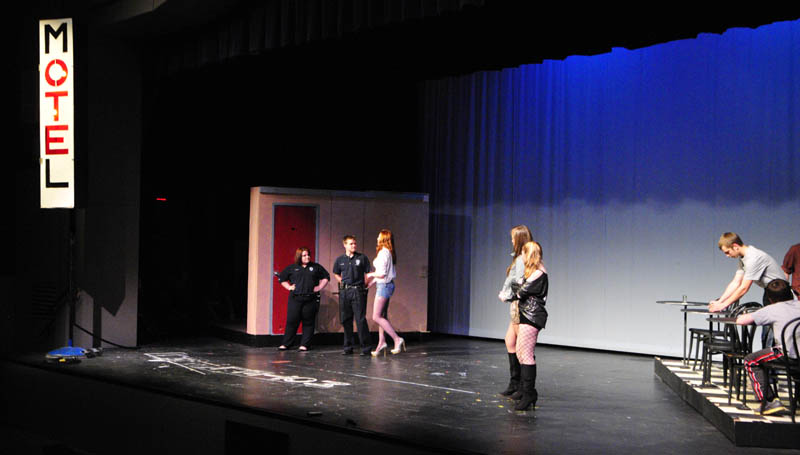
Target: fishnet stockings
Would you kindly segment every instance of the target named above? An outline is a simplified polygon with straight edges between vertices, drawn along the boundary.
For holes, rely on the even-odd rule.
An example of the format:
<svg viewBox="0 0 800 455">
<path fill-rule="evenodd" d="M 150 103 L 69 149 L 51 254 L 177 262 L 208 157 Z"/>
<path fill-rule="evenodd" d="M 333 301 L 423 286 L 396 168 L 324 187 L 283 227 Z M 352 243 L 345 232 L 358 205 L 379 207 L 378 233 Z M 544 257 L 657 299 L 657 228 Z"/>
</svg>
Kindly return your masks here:
<svg viewBox="0 0 800 455">
<path fill-rule="evenodd" d="M 535 365 L 535 348 L 539 333 L 539 329 L 533 326 L 526 324 L 520 324 L 516 344 L 516 353 L 521 365 Z"/>
</svg>

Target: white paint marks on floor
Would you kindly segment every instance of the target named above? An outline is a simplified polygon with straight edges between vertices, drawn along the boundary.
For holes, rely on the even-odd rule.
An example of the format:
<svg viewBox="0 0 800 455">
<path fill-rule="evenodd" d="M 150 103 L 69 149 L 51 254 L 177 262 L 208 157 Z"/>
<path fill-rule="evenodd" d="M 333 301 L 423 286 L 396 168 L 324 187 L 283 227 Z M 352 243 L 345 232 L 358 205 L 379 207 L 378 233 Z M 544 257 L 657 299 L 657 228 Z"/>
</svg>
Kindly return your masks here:
<svg viewBox="0 0 800 455">
<path fill-rule="evenodd" d="M 212 362 L 190 356 L 184 352 L 165 352 L 163 353 L 145 353 L 150 362 L 162 363 L 176 366 L 202 375 L 211 374 L 221 374 L 270 382 L 278 382 L 292 384 L 301 384 L 306 387 L 329 389 L 338 386 L 349 386 L 349 383 L 329 380 L 320 380 L 316 378 L 292 375 L 288 376 L 262 370 L 258 370 L 223 364 L 216 364 Z"/>
</svg>

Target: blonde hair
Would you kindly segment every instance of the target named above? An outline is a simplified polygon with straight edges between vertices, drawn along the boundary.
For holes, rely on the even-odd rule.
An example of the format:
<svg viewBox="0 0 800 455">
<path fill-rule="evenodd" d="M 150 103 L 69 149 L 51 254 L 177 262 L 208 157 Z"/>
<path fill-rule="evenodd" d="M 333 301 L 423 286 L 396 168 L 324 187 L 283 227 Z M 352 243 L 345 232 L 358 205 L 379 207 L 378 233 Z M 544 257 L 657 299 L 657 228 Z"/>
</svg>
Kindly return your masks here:
<svg viewBox="0 0 800 455">
<path fill-rule="evenodd" d="M 518 256 L 522 253 L 522 249 L 525 244 L 533 240 L 532 234 L 529 228 L 524 225 L 518 225 L 513 227 L 510 231 L 514 251 L 511 263 L 508 267 L 506 273 L 507 277 L 514 265 L 514 263 Z"/>
<path fill-rule="evenodd" d="M 394 246 L 393 236 L 391 231 L 387 229 L 380 230 L 376 247 L 376 256 L 380 251 L 381 249 L 386 248 L 389 250 L 392 256 L 392 263 L 396 265 L 396 252 Z"/>
<path fill-rule="evenodd" d="M 525 262 L 525 268 L 524 277 L 527 279 L 543 264 L 543 255 L 541 245 L 537 242 L 532 241 L 526 243 L 523 247 L 522 252 Z"/>
<path fill-rule="evenodd" d="M 738 234 L 731 232 L 727 232 L 722 234 L 718 242 L 718 248 L 722 249 L 723 246 L 731 249 L 733 244 L 737 244 L 743 246 L 744 244 Z"/>
</svg>

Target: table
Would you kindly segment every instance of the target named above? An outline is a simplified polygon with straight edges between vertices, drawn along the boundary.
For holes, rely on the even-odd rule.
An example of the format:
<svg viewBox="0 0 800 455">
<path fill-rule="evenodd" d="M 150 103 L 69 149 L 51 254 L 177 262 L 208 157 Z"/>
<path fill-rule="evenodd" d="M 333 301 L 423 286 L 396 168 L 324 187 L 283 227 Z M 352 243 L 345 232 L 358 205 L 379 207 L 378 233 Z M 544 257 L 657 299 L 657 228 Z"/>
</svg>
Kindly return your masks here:
<svg viewBox="0 0 800 455">
<path fill-rule="evenodd" d="M 707 307 L 709 303 L 705 302 L 688 301 L 686 295 L 682 295 L 682 300 L 660 300 L 656 301 L 657 304 L 670 305 L 683 306 L 682 312 L 684 312 L 683 329 L 683 363 L 686 364 L 688 363 L 686 348 L 687 320 L 687 312 L 685 311 L 690 306 L 702 306 Z"/>
<path fill-rule="evenodd" d="M 703 308 L 684 308 L 679 310 L 684 313 L 684 325 L 688 313 L 699 314 L 727 314 L 725 313 L 711 313 L 707 306 Z M 705 360 L 700 363 L 703 365 L 703 379 L 702 384 L 705 386 L 710 380 L 710 362 L 707 366 Z M 709 336 L 713 335 L 713 322 L 709 322 Z M 684 326 L 684 338 L 686 335 L 686 329 Z M 688 365 L 688 358 L 685 363 Z M 698 337 L 698 346 L 700 341 Z M 707 320 L 711 318 L 706 318 Z"/>
</svg>

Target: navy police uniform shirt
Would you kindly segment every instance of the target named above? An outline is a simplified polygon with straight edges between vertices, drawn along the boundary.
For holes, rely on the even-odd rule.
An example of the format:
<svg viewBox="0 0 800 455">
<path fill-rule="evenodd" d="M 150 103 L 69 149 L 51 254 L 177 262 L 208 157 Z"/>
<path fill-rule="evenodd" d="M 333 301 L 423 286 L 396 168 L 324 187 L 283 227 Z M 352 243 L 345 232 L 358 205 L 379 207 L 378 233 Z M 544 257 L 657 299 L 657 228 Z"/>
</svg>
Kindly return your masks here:
<svg viewBox="0 0 800 455">
<path fill-rule="evenodd" d="M 295 286 L 294 294 L 306 295 L 314 293 L 314 289 L 322 279 L 330 280 L 330 274 L 320 265 L 313 262 L 309 262 L 306 267 L 294 263 L 285 268 L 279 275 L 279 281 L 282 282 L 288 281 Z"/>
<path fill-rule="evenodd" d="M 362 253 L 355 252 L 353 256 L 349 257 L 345 254 L 337 258 L 334 263 L 333 269 L 333 273 L 342 277 L 342 283 L 351 286 L 365 286 L 364 275 L 370 272 L 371 267 L 368 257 Z"/>
</svg>

